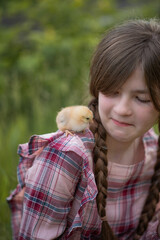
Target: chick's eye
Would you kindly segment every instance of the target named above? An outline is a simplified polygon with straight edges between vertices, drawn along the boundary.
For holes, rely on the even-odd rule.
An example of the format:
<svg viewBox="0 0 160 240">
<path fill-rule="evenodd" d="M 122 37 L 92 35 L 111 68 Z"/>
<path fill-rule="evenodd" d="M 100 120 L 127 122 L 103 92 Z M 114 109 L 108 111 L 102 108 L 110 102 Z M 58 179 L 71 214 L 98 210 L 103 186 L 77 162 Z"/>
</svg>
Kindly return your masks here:
<svg viewBox="0 0 160 240">
<path fill-rule="evenodd" d="M 86 117 L 86 120 L 90 120 L 90 118 L 88 117 Z"/>
</svg>

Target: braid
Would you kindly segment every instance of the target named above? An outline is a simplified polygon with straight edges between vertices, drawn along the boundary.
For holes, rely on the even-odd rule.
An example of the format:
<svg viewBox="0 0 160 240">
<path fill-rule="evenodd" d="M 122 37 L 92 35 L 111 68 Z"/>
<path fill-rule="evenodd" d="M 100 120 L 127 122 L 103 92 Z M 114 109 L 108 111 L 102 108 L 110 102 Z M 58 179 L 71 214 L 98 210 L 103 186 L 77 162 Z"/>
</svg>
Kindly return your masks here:
<svg viewBox="0 0 160 240">
<path fill-rule="evenodd" d="M 102 124 L 101 123 L 98 111 L 98 103 L 97 99 L 94 99 L 90 102 L 89 107 L 92 111 L 94 114 L 94 120 L 93 124 L 90 125 L 90 128 L 94 135 L 95 139 L 95 146 L 93 152 L 93 159 L 95 166 L 94 171 L 96 184 L 97 184 L 98 193 L 96 199 L 97 206 L 98 212 L 102 220 L 102 224 L 101 239 L 109 240 L 113 240 L 116 239 L 116 238 L 113 233 L 111 228 L 108 223 L 106 219 L 106 209 L 105 211 L 107 194 L 108 183 L 107 181 L 108 171 L 107 167 L 108 163 L 107 159 L 106 136 L 106 132 Z"/>
<path fill-rule="evenodd" d="M 154 173 L 151 180 L 151 184 L 147 198 L 142 211 L 139 222 L 134 240 L 138 240 L 143 234 L 147 228 L 150 220 L 151 220 L 155 212 L 156 206 L 159 201 L 160 183 L 160 135 L 158 139 L 158 143 L 157 160 L 154 169 Z M 159 122 L 159 133 L 160 131 L 160 120 Z"/>
</svg>

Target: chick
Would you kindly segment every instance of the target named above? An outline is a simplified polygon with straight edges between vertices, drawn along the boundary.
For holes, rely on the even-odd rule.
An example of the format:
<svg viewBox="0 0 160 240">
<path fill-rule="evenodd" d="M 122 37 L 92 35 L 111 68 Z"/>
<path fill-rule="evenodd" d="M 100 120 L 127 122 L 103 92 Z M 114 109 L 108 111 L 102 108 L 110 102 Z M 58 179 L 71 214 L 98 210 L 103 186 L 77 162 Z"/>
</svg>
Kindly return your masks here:
<svg viewBox="0 0 160 240">
<path fill-rule="evenodd" d="M 88 126 L 89 128 L 89 124 L 93 119 L 93 114 L 91 110 L 88 107 L 79 105 L 80 106 L 72 106 L 64 108 L 59 112 L 56 118 L 56 121 L 58 129 L 66 133 L 66 135 L 70 134 L 73 135 L 72 132 L 79 132 L 84 131 Z"/>
</svg>

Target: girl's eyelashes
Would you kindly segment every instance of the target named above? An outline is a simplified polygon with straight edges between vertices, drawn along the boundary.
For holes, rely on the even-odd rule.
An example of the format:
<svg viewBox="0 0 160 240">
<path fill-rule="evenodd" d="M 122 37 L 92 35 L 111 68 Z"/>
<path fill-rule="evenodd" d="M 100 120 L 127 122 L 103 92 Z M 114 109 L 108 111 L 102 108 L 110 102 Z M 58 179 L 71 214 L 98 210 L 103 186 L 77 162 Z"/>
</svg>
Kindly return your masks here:
<svg viewBox="0 0 160 240">
<path fill-rule="evenodd" d="M 150 103 L 151 101 L 149 97 L 147 96 L 140 96 L 136 95 L 138 96 L 134 95 L 130 98 L 134 99 L 135 98 L 138 102 L 143 103 Z M 112 92 L 107 94 L 104 94 L 109 97 L 114 97 L 112 98 L 117 97 L 118 97 L 122 94 L 121 93 L 120 91 L 114 91 L 116 92 Z"/>
<path fill-rule="evenodd" d="M 120 92 L 116 91 L 115 92 L 103 93 L 104 96 L 113 98 L 119 95 L 119 93 Z"/>
<path fill-rule="evenodd" d="M 149 99 L 143 99 L 138 96 L 136 96 L 136 98 L 139 102 L 144 103 L 150 103 L 152 101 Z"/>
<path fill-rule="evenodd" d="M 117 95 L 119 94 L 119 91 L 117 91 L 112 94 Z"/>
<path fill-rule="evenodd" d="M 115 96 L 119 95 L 119 91 L 114 91 L 116 92 L 112 92 L 106 95 L 110 96 Z"/>
</svg>

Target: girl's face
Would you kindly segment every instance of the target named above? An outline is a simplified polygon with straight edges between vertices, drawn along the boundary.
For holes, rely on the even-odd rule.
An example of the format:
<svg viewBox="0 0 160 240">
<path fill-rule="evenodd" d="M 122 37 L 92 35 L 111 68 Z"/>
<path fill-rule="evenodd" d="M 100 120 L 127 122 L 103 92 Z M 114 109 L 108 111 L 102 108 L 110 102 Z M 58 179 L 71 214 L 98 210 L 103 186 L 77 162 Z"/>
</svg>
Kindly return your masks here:
<svg viewBox="0 0 160 240">
<path fill-rule="evenodd" d="M 132 142 L 137 138 L 141 136 L 155 124 L 159 116 L 159 112 L 155 108 L 151 100 L 145 81 L 144 77 L 143 72 L 139 66 L 128 79 L 122 87 L 111 94 L 105 95 L 100 92 L 99 95 L 99 112 L 102 123 L 108 134 L 112 138 L 117 141 L 122 142 Z"/>
</svg>

